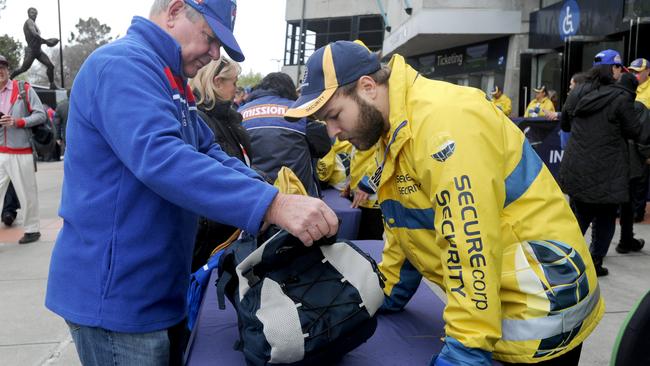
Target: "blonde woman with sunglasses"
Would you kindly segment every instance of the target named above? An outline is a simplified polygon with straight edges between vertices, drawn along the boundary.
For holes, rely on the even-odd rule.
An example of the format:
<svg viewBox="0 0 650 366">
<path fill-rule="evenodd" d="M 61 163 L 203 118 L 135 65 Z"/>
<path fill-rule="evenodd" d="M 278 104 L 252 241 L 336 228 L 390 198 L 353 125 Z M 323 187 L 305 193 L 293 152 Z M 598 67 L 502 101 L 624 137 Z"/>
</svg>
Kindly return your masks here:
<svg viewBox="0 0 650 366">
<path fill-rule="evenodd" d="M 242 127 L 242 116 L 233 108 L 233 102 L 237 89 L 237 82 L 241 69 L 238 63 L 221 55 L 220 59 L 212 61 L 199 70 L 197 75 L 189 82 L 194 94 L 201 119 L 207 124 L 214 133 L 215 141 L 227 154 L 240 160 L 250 167 L 250 139 L 246 129 Z M 235 227 L 214 222 L 204 217 L 200 217 L 194 251 L 192 267 L 193 272 L 205 264 L 215 246 L 224 241 L 235 231 Z"/>
</svg>

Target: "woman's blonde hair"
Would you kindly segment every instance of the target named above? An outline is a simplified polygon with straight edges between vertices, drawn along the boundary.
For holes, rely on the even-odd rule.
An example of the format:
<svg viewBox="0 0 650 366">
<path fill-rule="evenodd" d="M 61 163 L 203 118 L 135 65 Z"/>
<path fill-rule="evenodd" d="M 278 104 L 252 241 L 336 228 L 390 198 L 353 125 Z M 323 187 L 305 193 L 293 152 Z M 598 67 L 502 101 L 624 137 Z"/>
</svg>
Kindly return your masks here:
<svg viewBox="0 0 650 366">
<path fill-rule="evenodd" d="M 225 101 L 219 94 L 214 85 L 214 77 L 225 79 L 235 79 L 241 72 L 241 66 L 236 62 L 223 56 L 218 60 L 214 60 L 199 70 L 196 76 L 190 81 L 190 85 L 197 98 L 196 105 L 202 105 L 205 109 L 210 110 L 215 106 L 216 102 Z"/>
</svg>

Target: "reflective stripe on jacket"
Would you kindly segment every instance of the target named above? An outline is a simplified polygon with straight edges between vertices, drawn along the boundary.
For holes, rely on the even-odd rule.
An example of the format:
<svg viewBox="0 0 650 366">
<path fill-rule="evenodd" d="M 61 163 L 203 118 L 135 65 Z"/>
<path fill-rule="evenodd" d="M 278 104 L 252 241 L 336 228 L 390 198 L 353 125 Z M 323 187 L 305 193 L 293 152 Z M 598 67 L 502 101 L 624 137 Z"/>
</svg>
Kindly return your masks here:
<svg viewBox="0 0 650 366">
<path fill-rule="evenodd" d="M 439 285 L 447 293 L 448 303 L 443 314 L 446 335 L 456 339 L 466 346 L 493 352 L 494 358 L 513 363 L 539 362 L 561 355 L 584 341 L 603 315 L 604 307 L 589 251 L 575 219 L 558 185 L 519 129 L 489 102 L 480 90 L 427 79 L 405 64 L 404 59 L 397 55 L 392 58 L 389 85 L 390 111 L 390 132 L 378 143 L 377 158 L 381 162 L 378 195 L 385 222 L 386 241 L 381 268 L 387 279 L 385 308 L 401 309 L 416 290 L 422 276 Z"/>
</svg>

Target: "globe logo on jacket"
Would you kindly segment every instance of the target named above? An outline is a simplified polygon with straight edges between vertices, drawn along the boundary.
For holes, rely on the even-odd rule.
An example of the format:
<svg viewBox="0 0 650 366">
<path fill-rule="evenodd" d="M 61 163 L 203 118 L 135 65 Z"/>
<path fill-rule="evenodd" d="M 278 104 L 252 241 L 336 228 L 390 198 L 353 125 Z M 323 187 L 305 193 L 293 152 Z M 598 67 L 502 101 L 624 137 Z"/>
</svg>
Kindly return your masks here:
<svg viewBox="0 0 650 366">
<path fill-rule="evenodd" d="M 448 136 L 438 136 L 435 141 L 433 145 L 437 146 L 437 151 L 431 155 L 435 160 L 440 162 L 444 162 L 452 156 L 455 151 L 455 141 Z"/>
</svg>

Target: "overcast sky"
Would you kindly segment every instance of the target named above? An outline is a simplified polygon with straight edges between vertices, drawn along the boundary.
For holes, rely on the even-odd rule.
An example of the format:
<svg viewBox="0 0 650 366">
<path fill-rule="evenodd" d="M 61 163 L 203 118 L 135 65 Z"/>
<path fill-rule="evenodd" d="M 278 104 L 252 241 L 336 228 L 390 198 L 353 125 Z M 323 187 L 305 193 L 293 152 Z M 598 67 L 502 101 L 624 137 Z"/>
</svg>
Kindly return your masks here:
<svg viewBox="0 0 650 366">
<path fill-rule="evenodd" d="M 246 57 L 246 61 L 242 63 L 243 73 L 252 70 L 265 74 L 279 69 L 284 52 L 284 43 L 286 22 L 284 21 L 285 7 L 285 0 L 239 0 L 235 31 L 235 35 Z M 75 26 L 80 18 L 94 17 L 111 27 L 113 36 L 124 35 L 134 14 L 147 17 L 152 0 L 60 0 L 62 31 L 62 40 L 65 44 L 71 32 L 76 32 Z M 7 0 L 6 9 L 0 12 L 0 35 L 8 34 L 25 44 L 22 28 L 27 16 L 27 9 L 34 6 L 39 12 L 36 22 L 44 38 L 58 38 L 57 0 Z"/>
</svg>

